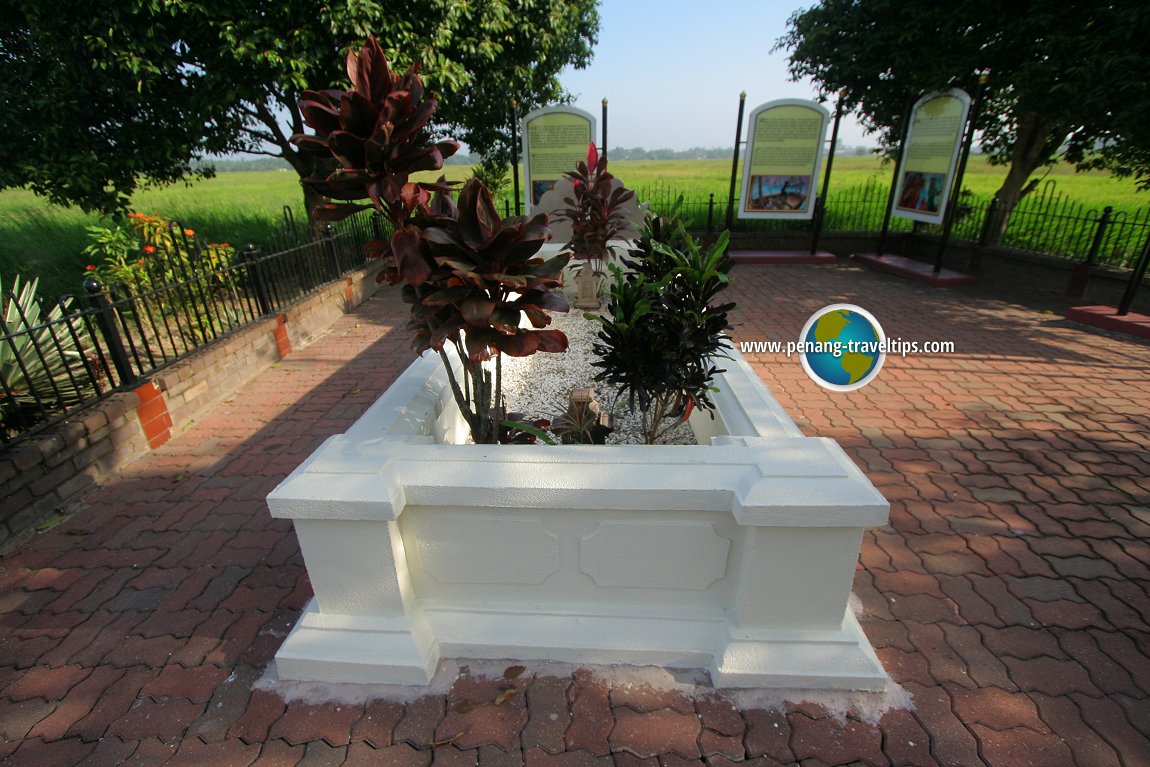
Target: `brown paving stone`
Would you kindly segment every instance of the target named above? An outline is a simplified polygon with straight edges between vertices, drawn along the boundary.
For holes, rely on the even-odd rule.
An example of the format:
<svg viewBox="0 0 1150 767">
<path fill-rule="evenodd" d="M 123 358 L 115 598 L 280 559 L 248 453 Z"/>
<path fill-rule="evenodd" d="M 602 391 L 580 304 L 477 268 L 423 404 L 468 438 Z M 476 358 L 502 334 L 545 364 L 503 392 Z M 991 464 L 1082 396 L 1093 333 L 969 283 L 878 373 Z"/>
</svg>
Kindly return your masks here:
<svg viewBox="0 0 1150 767">
<path fill-rule="evenodd" d="M 166 763 L 167 767 L 199 767 L 203 765 L 212 765 L 212 767 L 248 767 L 260 756 L 261 746 L 257 744 L 249 745 L 232 741 L 205 744 L 194 737 L 182 742 L 175 755 Z"/>
<path fill-rule="evenodd" d="M 1075 764 L 1083 765 L 1096 765 L 1100 767 L 1119 767 L 1120 759 L 1113 747 L 1100 737 L 1083 721 L 1081 713 L 1073 701 L 1065 697 L 1052 697 L 1034 693 L 1032 697 L 1043 720 L 1049 728 L 1063 740 L 1072 753 Z"/>
<path fill-rule="evenodd" d="M 323 739 L 332 746 L 339 747 L 348 745 L 352 726 L 362 718 L 364 711 L 363 704 L 320 703 L 316 704 L 301 701 L 293 701 L 288 704 L 284 713 L 272 726 L 268 734 L 268 738 L 280 738 L 292 745 L 297 745 L 315 740 Z"/>
<path fill-rule="evenodd" d="M 978 629 L 985 645 L 996 657 L 1008 656 L 1025 660 L 1045 656 L 1064 659 L 1065 655 L 1059 646 L 1056 638 L 1050 630 L 1015 627 L 997 628 L 979 624 Z"/>
<path fill-rule="evenodd" d="M 54 667 L 36 666 L 30 668 L 3 690 L 4 697 L 17 702 L 37 698 L 48 700 L 61 700 L 69 690 L 89 675 L 93 669 L 72 665 Z"/>
<path fill-rule="evenodd" d="M 1146 737 L 1132 726 L 1126 717 L 1122 707 L 1112 699 L 1094 697 L 1078 693 L 1068 696 L 1077 706 L 1083 719 L 1102 739 L 1123 756 L 1142 753 L 1146 753 Z"/>
<path fill-rule="evenodd" d="M 83 760 L 95 750 L 96 744 L 74 738 L 45 742 L 37 738 L 31 738 L 22 741 L 19 746 L 4 762 L 4 767 L 73 767 Z"/>
<path fill-rule="evenodd" d="M 479 767 L 524 767 L 524 754 L 519 749 L 506 751 L 495 746 L 488 745 L 479 748 Z"/>
<path fill-rule="evenodd" d="M 139 740 L 151 737 L 167 742 L 178 741 L 191 723 L 205 711 L 205 703 L 196 703 L 183 698 L 166 698 L 158 700 L 145 697 L 135 703 L 130 710 L 109 724 L 106 734 L 126 740 Z"/>
<path fill-rule="evenodd" d="M 397 702 L 385 700 L 373 700 L 366 703 L 363 717 L 353 726 L 350 737 L 352 742 L 364 741 L 374 748 L 382 748 L 392 744 L 392 735 L 398 722 L 403 718 L 405 711 L 403 704 Z"/>
<path fill-rule="evenodd" d="M 615 767 L 659 767 L 659 759 L 655 757 L 641 759 L 627 752 L 620 752 L 610 756 L 614 763 Z M 587 753 L 585 752 L 569 752 L 572 753 Z M 601 759 L 607 758 L 605 757 L 594 757 Z"/>
<path fill-rule="evenodd" d="M 226 679 L 216 687 L 206 708 L 205 714 L 190 726 L 187 737 L 197 737 L 207 742 L 214 742 L 225 739 L 229 730 L 245 713 L 251 696 L 252 686 L 260 676 L 260 671 L 251 667 L 241 666 L 233 670 Z"/>
<path fill-rule="evenodd" d="M 1150 615 L 1150 601 L 1135 583 L 1124 581 L 1098 580 L 1079 580 L 1074 582 L 1074 588 L 1084 599 L 1100 609 L 1106 622 L 1120 630 L 1129 630 L 1150 631 L 1150 623 L 1146 623 Z M 1120 598 L 1117 594 L 1123 594 L 1126 598 Z"/>
<path fill-rule="evenodd" d="M 611 750 L 608 739 L 614 724 L 614 720 L 610 704 L 608 684 L 594 677 L 589 669 L 578 669 L 574 675 L 574 682 L 568 692 L 571 708 L 571 722 L 564 736 L 565 743 L 568 749 L 583 749 L 596 756 L 606 756 Z"/>
<path fill-rule="evenodd" d="M 123 741 L 115 737 L 106 737 L 98 741 L 94 750 L 80 762 L 75 767 L 107 767 L 111 765 L 119 765 L 130 757 L 137 749 L 139 744 L 134 741 Z"/>
<path fill-rule="evenodd" d="M 882 750 L 893 765 L 917 765 L 921 767 L 933 767 L 938 764 L 930 753 L 930 738 L 913 713 L 905 709 L 891 709 L 884 713 L 879 722 L 879 728 L 882 733 Z"/>
<path fill-rule="evenodd" d="M 479 749 L 471 749 L 463 750 L 452 744 L 433 748 L 431 763 L 433 767 L 476 767 L 479 759 Z"/>
<path fill-rule="evenodd" d="M 300 767 L 340 767 L 346 763 L 348 750 L 346 746 L 335 747 L 322 740 L 315 740 L 307 743 L 304 748 L 304 755 L 299 763 Z"/>
<path fill-rule="evenodd" d="M 538 747 L 549 753 L 559 753 L 565 749 L 564 735 L 571 721 L 571 715 L 567 695 L 572 682 L 571 678 L 549 677 L 545 676 L 535 678 L 527 692 L 529 720 L 521 733 L 521 743 L 525 751 L 534 747 Z"/>
<path fill-rule="evenodd" d="M 1065 742 L 1056 735 L 1049 733 L 1039 733 L 1024 729 L 1003 732 L 974 723 L 970 729 L 979 740 L 986 763 L 995 767 L 1013 767 L 1017 765 L 1034 764 L 1067 765 L 1072 763 L 1073 755 Z"/>
<path fill-rule="evenodd" d="M 20 702 L 6 703 L 0 710 L 0 739 L 7 740 L 22 740 L 33 727 L 53 713 L 57 706 L 56 702 L 47 701 L 37 698 L 32 698 Z"/>
<path fill-rule="evenodd" d="M 962 766 L 979 764 L 978 743 L 963 722 L 954 715 L 951 699 L 941 687 L 930 688 L 909 684 L 905 687 L 913 696 L 917 718 L 930 737 L 932 754 L 940 764 Z"/>
<path fill-rule="evenodd" d="M 153 697 L 185 697 L 193 701 L 204 702 L 210 700 L 215 690 L 230 674 L 228 669 L 208 665 L 189 668 L 177 666 L 169 666 L 162 669 L 157 677 L 143 688 L 143 693 Z"/>
<path fill-rule="evenodd" d="M 973 690 L 955 686 L 947 686 L 947 690 L 953 701 L 953 710 L 958 717 L 968 724 L 979 723 L 997 730 L 1008 730 L 1016 728 L 1027 728 L 1040 733 L 1048 733 L 1050 729 L 1041 721 L 1033 701 L 1029 695 L 991 687 L 985 687 Z"/>
<path fill-rule="evenodd" d="M 864 761 L 871 764 L 883 764 L 886 760 L 882 752 L 882 733 L 877 727 L 849 719 L 841 722 L 832 717 L 813 719 L 800 712 L 787 717 L 792 729 L 792 746 L 796 759 L 817 759 L 829 764 L 838 764 L 854 760 Z"/>
<path fill-rule="evenodd" d="M 1055 630 L 1060 645 L 1069 657 L 1079 663 L 1086 671 L 1094 685 L 1107 695 L 1120 694 L 1135 696 L 1141 694 L 1141 690 L 1135 685 L 1128 671 L 1110 657 L 1101 651 L 1093 635 L 1101 632 L 1080 631 L 1074 632 Z"/>
<path fill-rule="evenodd" d="M 983 643 L 980 635 L 974 627 L 965 625 L 939 624 L 942 630 L 947 643 L 963 661 L 969 677 L 975 685 L 997 687 L 1009 690 L 1016 688 L 1009 676 L 1008 670 L 1001 660 L 988 650 Z"/>
<path fill-rule="evenodd" d="M 252 767 L 297 767 L 303 759 L 306 751 L 305 746 L 291 746 L 281 740 L 271 740 L 259 745 L 260 750 L 256 760 L 252 763 Z M 357 764 L 372 764 L 371 761 L 363 760 L 353 761 L 352 751 L 349 749 L 348 759 L 344 762 L 349 766 Z"/>
<path fill-rule="evenodd" d="M 359 764 L 383 767 L 428 767 L 431 763 L 431 749 L 417 750 L 405 743 L 386 746 L 372 752 L 367 744 L 357 743 L 348 750 L 348 754 L 354 753 L 356 757 L 360 757 Z"/>
<path fill-rule="evenodd" d="M 153 767 L 166 764 L 175 754 L 180 744 L 175 743 L 165 743 L 155 739 L 147 739 L 138 743 L 131 756 L 120 765 L 120 767 Z"/>
<path fill-rule="evenodd" d="M 699 718 L 694 714 L 682 714 L 667 707 L 646 713 L 639 713 L 628 707 L 615 708 L 615 723 L 609 738 L 611 752 L 624 751 L 645 758 L 672 752 L 688 759 L 700 757 L 698 742 L 700 727 Z"/>
<path fill-rule="evenodd" d="M 1076 630 L 1090 627 L 1107 629 L 1111 628 L 1096 605 L 1076 601 L 1062 600 L 1047 602 L 1027 600 L 1027 604 L 1035 619 L 1044 626 Z"/>
<path fill-rule="evenodd" d="M 570 751 L 558 754 L 552 754 L 540 748 L 531 748 L 524 751 L 524 767 L 610 767 L 621 764 L 617 760 L 613 761 L 611 756 L 595 756 L 584 750 Z"/>
<path fill-rule="evenodd" d="M 243 713 L 227 731 L 228 738 L 238 738 L 247 743 L 259 743 L 267 738 L 270 729 L 286 710 L 286 703 L 276 694 L 266 690 L 253 690 Z"/>
<path fill-rule="evenodd" d="M 1132 680 L 1145 695 L 1150 695 L 1150 636 L 1134 634 L 1130 636 L 1124 634 L 1111 632 L 1096 632 L 1091 635 L 1105 654 L 1119 663 L 1130 675 Z"/>
<path fill-rule="evenodd" d="M 407 705 L 405 717 L 397 723 L 392 737 L 394 743 L 407 743 L 418 748 L 422 748 L 435 741 L 435 730 L 445 716 L 446 696 L 437 696 L 423 696 Z"/>
<path fill-rule="evenodd" d="M 134 668 L 128 670 L 112 685 L 105 689 L 97 700 L 90 700 L 92 707 L 89 713 L 69 727 L 66 734 L 70 737 L 79 737 L 86 741 L 96 740 L 105 735 L 109 727 L 127 713 L 135 704 L 141 689 L 158 674 L 157 670 Z M 82 684 L 73 689 L 73 693 L 77 693 Z"/>
<path fill-rule="evenodd" d="M 776 710 L 767 710 L 751 709 L 743 712 L 744 718 L 747 723 L 747 733 L 744 741 L 748 758 L 766 757 L 781 763 L 793 762 L 795 757 L 790 745 L 791 727 L 784 712 Z"/>
<path fill-rule="evenodd" d="M 941 626 L 934 624 L 923 624 L 907 622 L 906 626 L 917 651 L 926 658 L 931 676 L 938 683 L 951 682 L 968 687 L 973 685 L 962 657 L 952 649 L 946 640 L 946 636 Z"/>
<path fill-rule="evenodd" d="M 694 714 L 695 707 L 691 700 L 682 691 L 675 689 L 658 688 L 648 683 L 616 682 L 610 689 L 610 700 L 612 707 L 626 706 L 641 714 L 665 708 L 671 708 L 681 714 Z"/>
<path fill-rule="evenodd" d="M 1038 692 L 1049 695 L 1063 695 L 1078 691 L 1086 691 L 1092 695 L 1099 695 L 1100 691 L 1092 684 L 1084 668 L 1077 663 L 1069 660 L 1061 661 L 1046 657 L 1040 657 L 1030 660 L 1022 660 L 1011 658 L 1003 659 L 1010 672 L 1011 678 L 1023 692 Z"/>
</svg>

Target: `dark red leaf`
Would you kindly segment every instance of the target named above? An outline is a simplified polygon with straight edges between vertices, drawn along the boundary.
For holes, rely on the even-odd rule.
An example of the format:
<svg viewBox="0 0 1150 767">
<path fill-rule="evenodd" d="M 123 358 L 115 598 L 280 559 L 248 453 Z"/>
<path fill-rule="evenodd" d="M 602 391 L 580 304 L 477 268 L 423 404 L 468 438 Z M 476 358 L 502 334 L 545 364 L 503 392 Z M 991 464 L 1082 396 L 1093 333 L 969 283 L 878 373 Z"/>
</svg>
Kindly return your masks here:
<svg viewBox="0 0 1150 767">
<path fill-rule="evenodd" d="M 421 245 L 420 230 L 413 226 L 408 226 L 398 230 L 392 235 L 391 244 L 397 266 L 404 282 L 410 285 L 419 285 L 425 283 L 432 271 L 431 265 L 423 252 Z"/>
</svg>

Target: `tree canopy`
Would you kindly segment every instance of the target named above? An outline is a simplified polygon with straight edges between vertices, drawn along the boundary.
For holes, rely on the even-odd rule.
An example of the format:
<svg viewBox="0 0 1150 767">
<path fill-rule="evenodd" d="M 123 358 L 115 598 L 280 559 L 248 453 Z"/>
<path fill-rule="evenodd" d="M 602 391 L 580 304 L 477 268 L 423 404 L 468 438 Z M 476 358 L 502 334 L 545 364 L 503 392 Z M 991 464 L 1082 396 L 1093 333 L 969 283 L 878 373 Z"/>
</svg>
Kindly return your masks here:
<svg viewBox="0 0 1150 767">
<path fill-rule="evenodd" d="M 5 23 L 0 30 L 0 97 L 9 111 L 8 129 L 0 143 L 0 187 L 26 186 L 58 203 L 107 212 L 122 210 L 139 184 L 172 182 L 199 172 L 192 163 L 212 155 L 251 151 L 285 158 L 302 177 L 313 174 L 313 158 L 300 155 L 288 139 L 304 129 L 297 102 L 302 89 L 344 86 L 343 56 L 374 32 L 398 68 L 420 61 L 425 84 L 439 95 L 441 106 L 433 125 L 486 155 L 509 152 L 510 101 L 517 100 L 521 112 L 565 98 L 557 76 L 565 66 L 584 67 L 590 60 L 600 25 L 595 0 L 490 0 L 480 3 L 439 0 L 346 0 L 90 0 L 80 13 L 32 0 L 0 0 Z"/>
<path fill-rule="evenodd" d="M 1120 175 L 1135 175 L 1143 187 L 1150 186 L 1150 135 L 1146 117 L 1150 112 L 1150 82 L 1144 74 L 1146 41 L 1150 36 L 1150 5 L 1143 0 L 1067 2 L 967 0 L 939 3 L 932 0 L 823 0 L 815 7 L 795 13 L 777 47 L 790 49 L 790 75 L 795 79 L 810 77 L 825 97 L 841 93 L 845 109 L 858 112 L 866 128 L 878 132 L 885 147 L 893 147 L 907 102 L 926 92 L 961 86 L 973 95 L 980 72 L 989 74 L 978 124 L 981 147 L 993 162 L 1011 166 L 997 198 L 1009 211 L 1027 190 L 1027 182 L 1039 168 L 1061 158 L 1083 169 L 1103 168 Z"/>
</svg>

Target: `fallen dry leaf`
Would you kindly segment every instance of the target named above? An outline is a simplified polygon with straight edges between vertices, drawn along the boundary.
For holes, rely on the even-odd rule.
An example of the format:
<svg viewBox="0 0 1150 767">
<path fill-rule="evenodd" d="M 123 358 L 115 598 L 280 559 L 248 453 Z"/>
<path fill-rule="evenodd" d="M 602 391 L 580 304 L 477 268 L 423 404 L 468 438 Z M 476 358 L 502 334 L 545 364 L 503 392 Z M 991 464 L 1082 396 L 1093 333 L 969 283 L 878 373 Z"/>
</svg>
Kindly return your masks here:
<svg viewBox="0 0 1150 767">
<path fill-rule="evenodd" d="M 452 708 L 456 713 L 465 714 L 475 709 L 478 705 L 475 701 L 469 700 L 463 700 L 456 703 Z"/>
<path fill-rule="evenodd" d="M 518 677 L 525 671 L 525 667 L 521 665 L 512 665 L 503 671 L 503 677 L 507 679 L 513 679 Z"/>
<path fill-rule="evenodd" d="M 508 689 L 506 689 L 494 700 L 494 705 L 498 706 L 503 704 L 517 693 L 518 689 L 513 686 Z"/>
</svg>

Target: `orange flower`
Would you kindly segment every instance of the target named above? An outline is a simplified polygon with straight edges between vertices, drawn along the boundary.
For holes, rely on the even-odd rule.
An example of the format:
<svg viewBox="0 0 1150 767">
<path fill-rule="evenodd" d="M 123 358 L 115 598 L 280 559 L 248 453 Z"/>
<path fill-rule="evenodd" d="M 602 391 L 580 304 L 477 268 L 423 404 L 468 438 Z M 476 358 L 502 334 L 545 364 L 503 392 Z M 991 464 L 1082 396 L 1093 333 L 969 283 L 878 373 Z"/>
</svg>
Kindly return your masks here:
<svg viewBox="0 0 1150 767">
<path fill-rule="evenodd" d="M 97 268 L 93 265 L 87 265 L 85 270 L 88 271 L 95 271 L 96 269 Z"/>
<path fill-rule="evenodd" d="M 220 245 L 220 247 L 225 248 L 229 248 L 230 246 L 229 244 L 225 242 Z"/>
<path fill-rule="evenodd" d="M 194 236 L 195 232 L 194 230 L 190 229 L 184 229 L 184 235 L 189 237 Z"/>
<path fill-rule="evenodd" d="M 151 254 L 156 252 L 156 248 L 151 245 L 145 245 L 142 249 L 146 254 Z"/>
</svg>

